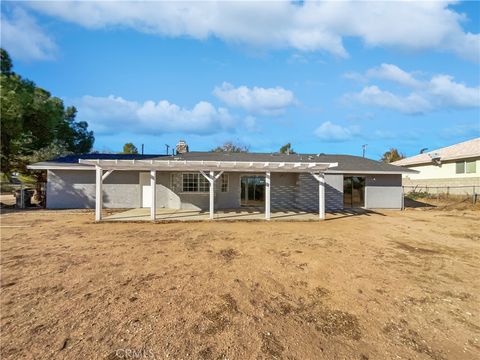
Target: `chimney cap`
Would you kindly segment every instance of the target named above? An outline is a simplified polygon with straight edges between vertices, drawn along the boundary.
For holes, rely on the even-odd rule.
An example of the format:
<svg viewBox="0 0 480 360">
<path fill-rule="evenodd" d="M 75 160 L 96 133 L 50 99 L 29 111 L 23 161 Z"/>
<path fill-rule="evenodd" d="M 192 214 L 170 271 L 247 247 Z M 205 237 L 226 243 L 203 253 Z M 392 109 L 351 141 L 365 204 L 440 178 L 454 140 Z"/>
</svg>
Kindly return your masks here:
<svg viewBox="0 0 480 360">
<path fill-rule="evenodd" d="M 176 153 L 179 154 L 187 153 L 189 150 L 188 144 L 187 144 L 185 140 L 181 139 L 180 139 L 176 146 Z"/>
</svg>

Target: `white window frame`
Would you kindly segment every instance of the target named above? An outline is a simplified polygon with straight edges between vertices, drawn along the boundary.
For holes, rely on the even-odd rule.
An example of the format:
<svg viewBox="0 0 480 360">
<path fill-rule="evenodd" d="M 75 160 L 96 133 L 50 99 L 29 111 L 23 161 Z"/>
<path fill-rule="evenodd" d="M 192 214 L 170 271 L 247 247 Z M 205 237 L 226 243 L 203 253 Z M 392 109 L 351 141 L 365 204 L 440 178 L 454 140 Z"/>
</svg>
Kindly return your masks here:
<svg viewBox="0 0 480 360">
<path fill-rule="evenodd" d="M 229 190 L 229 175 L 224 173 L 223 173 L 220 178 L 220 192 L 223 193 L 227 193 Z M 224 184 L 225 186 L 225 191 L 224 188 Z"/>
<path fill-rule="evenodd" d="M 186 173 L 182 173 L 181 188 L 181 193 L 188 194 L 208 194 L 209 192 L 209 187 L 210 185 L 208 181 L 201 173 L 191 172 L 184 172 Z M 184 183 L 185 185 L 184 179 L 186 175 L 191 176 L 193 176 L 193 178 L 196 178 L 198 182 L 196 191 L 191 191 L 185 190 Z M 202 182 L 204 186 L 203 191 L 200 191 L 200 185 Z"/>
<path fill-rule="evenodd" d="M 477 173 L 477 171 L 476 160 L 471 161 L 473 160 L 467 161 L 469 160 L 465 160 L 463 161 L 459 161 L 455 162 L 455 174 L 459 175 L 462 174 L 473 174 Z M 468 172 L 467 169 L 467 164 L 469 163 L 473 163 L 475 168 L 475 171 L 473 172 Z M 457 172 L 457 168 L 458 164 L 463 164 L 463 172 Z"/>
<path fill-rule="evenodd" d="M 477 173 L 477 167 L 476 160 L 472 160 L 474 161 L 465 161 L 465 173 L 468 174 L 473 174 Z M 474 168 L 475 166 L 475 171 L 473 172 L 469 172 L 468 169 L 468 163 L 473 163 Z"/>
</svg>

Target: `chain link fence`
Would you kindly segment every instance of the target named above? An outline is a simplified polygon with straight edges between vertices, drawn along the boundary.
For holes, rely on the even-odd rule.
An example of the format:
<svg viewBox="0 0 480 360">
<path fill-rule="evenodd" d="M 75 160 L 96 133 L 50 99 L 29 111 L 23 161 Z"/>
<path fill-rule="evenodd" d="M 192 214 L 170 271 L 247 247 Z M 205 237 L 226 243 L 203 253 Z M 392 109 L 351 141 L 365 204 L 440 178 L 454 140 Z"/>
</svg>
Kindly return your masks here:
<svg viewBox="0 0 480 360">
<path fill-rule="evenodd" d="M 0 182 L 0 208 L 13 208 L 24 209 L 32 207 L 45 207 L 45 191 L 46 183 L 41 182 L 33 184 L 29 183 L 23 183 L 19 181 L 14 181 L 10 182 Z"/>
<path fill-rule="evenodd" d="M 405 199 L 405 207 L 408 207 L 413 204 L 421 204 L 422 203 L 434 206 L 444 206 L 460 204 L 467 205 L 465 204 L 477 205 L 479 192 L 480 192 L 480 186 L 469 185 L 465 186 L 439 186 L 417 185 L 412 185 L 408 186 L 403 186 L 403 191 Z"/>
</svg>

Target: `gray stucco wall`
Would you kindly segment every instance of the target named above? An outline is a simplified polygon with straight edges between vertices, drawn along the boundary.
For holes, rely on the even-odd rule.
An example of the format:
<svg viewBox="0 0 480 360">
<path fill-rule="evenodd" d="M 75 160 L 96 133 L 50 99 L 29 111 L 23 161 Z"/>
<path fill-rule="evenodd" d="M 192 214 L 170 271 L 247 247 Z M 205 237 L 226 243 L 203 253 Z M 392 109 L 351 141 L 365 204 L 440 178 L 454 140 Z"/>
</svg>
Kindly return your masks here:
<svg viewBox="0 0 480 360">
<path fill-rule="evenodd" d="M 365 207 L 368 209 L 402 209 L 402 179 L 401 175 L 393 175 L 372 175 L 366 176 L 365 199 Z"/>
<path fill-rule="evenodd" d="M 49 170 L 47 174 L 48 179 L 47 184 L 47 208 L 95 208 L 95 171 L 81 170 L 57 170 L 53 171 Z M 132 172 L 113 172 L 105 181 L 103 187 L 103 197 L 104 207 L 109 208 L 134 208 L 140 206 L 140 194 L 139 177 L 138 172 L 130 171 Z"/>
<path fill-rule="evenodd" d="M 157 185 L 161 179 L 162 188 L 157 187 L 157 206 L 161 207 L 179 209 L 209 209 L 209 193 L 182 193 L 182 172 L 164 173 L 157 173 Z M 228 178 L 228 192 L 221 192 L 221 183 L 219 178 L 215 183 L 215 206 L 217 209 L 236 208 L 240 206 L 240 175 L 237 173 L 225 173 Z"/>
</svg>

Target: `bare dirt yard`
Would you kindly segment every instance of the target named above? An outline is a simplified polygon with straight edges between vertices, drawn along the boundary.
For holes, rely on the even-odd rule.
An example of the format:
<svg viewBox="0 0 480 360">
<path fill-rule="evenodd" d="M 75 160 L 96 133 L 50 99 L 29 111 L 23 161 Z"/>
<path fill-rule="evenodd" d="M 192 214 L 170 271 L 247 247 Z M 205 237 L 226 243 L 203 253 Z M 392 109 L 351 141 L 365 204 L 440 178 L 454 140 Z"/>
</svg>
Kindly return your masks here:
<svg viewBox="0 0 480 360">
<path fill-rule="evenodd" d="M 141 223 L 95 223 L 90 211 L 30 211 L 3 214 L 1 218 L 1 358 L 8 359 L 287 359 L 480 359 L 480 230 L 480 211 L 471 209 L 453 210 L 396 211 L 342 217 L 322 222 L 214 222 L 161 224 Z"/>
</svg>

